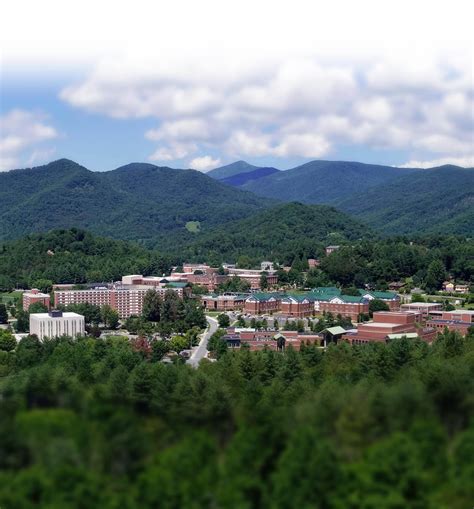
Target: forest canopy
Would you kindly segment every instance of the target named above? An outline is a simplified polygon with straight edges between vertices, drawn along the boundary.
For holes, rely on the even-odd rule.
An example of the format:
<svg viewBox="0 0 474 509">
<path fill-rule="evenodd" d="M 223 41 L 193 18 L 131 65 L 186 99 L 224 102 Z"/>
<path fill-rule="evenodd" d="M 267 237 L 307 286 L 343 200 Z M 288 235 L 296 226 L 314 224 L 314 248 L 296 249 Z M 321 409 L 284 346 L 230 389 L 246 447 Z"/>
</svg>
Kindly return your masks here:
<svg viewBox="0 0 474 509">
<path fill-rule="evenodd" d="M 397 508 L 465 509 L 474 500 L 474 399 L 474 340 L 472 332 L 466 339 L 447 331 L 430 347 L 425 342 L 402 339 L 388 343 L 363 346 L 333 345 L 325 351 L 308 344 L 299 353 L 289 348 L 282 353 L 272 351 L 224 353 L 215 364 L 204 360 L 197 370 L 183 364 L 163 365 L 122 338 L 43 341 L 28 336 L 20 341 L 15 351 L 0 351 L 0 503 L 1 507 L 119 508 L 289 508 L 299 507 L 392 509 Z"/>
</svg>

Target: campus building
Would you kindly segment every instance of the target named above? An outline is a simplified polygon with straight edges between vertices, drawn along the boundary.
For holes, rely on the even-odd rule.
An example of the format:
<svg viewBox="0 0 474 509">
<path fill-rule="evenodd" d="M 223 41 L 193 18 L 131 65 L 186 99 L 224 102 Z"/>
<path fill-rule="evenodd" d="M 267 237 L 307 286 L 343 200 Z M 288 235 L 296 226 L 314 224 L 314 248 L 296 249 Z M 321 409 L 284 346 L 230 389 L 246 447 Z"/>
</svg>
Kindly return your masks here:
<svg viewBox="0 0 474 509">
<path fill-rule="evenodd" d="M 369 314 L 369 300 L 361 296 L 336 295 L 326 301 L 320 301 L 318 307 L 320 313 L 330 313 L 335 316 L 339 315 L 350 318 L 353 321 L 357 322 L 361 314 Z"/>
<path fill-rule="evenodd" d="M 390 311 L 394 311 L 400 309 L 400 296 L 394 292 L 376 291 L 372 291 L 364 290 L 360 289 L 359 291 L 360 295 L 369 301 L 374 300 L 380 300 L 386 303 Z"/>
<path fill-rule="evenodd" d="M 309 295 L 285 295 L 281 300 L 281 313 L 286 316 L 291 317 L 295 317 L 300 318 L 313 316 L 315 312 L 313 296 Z"/>
<path fill-rule="evenodd" d="M 227 294 L 219 295 L 215 294 L 207 295 L 201 297 L 201 302 L 203 306 L 206 310 L 213 311 L 219 311 L 223 312 L 228 311 L 242 310 L 245 304 L 245 300 L 250 296 L 247 294 L 234 294 L 231 293 Z"/>
<path fill-rule="evenodd" d="M 280 311 L 282 298 L 281 294 L 273 293 L 255 293 L 246 299 L 244 307 L 244 312 L 252 314 L 263 314 L 274 313 Z"/>
<path fill-rule="evenodd" d="M 31 304 L 38 303 L 42 303 L 48 310 L 50 307 L 50 295 L 45 293 L 40 292 L 40 290 L 34 288 L 23 293 L 22 297 L 23 309 L 24 311 L 28 311 Z"/>
<path fill-rule="evenodd" d="M 421 324 L 422 317 L 420 312 L 384 311 L 373 313 L 373 321 L 361 323 L 357 324 L 357 331 L 348 331 L 341 338 L 352 344 L 364 344 L 372 342 L 386 342 L 402 337 L 406 337 L 410 339 L 420 338 L 426 341 L 431 341 L 435 338 L 436 332 L 433 328 L 424 328 Z"/>
<path fill-rule="evenodd" d="M 300 350 L 302 343 L 309 344 L 316 343 L 318 346 L 322 344 L 323 339 L 321 335 L 310 333 L 300 333 L 296 331 L 276 331 L 272 329 L 268 330 L 259 330 L 251 328 L 232 328 L 227 328 L 226 335 L 222 338 L 226 341 L 229 348 L 240 349 L 242 345 L 248 346 L 251 351 L 267 349 L 272 350 L 284 349 L 290 346 L 296 350 Z"/>
<path fill-rule="evenodd" d="M 432 327 L 442 333 L 445 328 L 451 331 L 456 331 L 464 336 L 467 335 L 469 328 L 474 326 L 474 310 L 455 310 L 451 311 L 431 311 L 427 322 L 427 326 Z"/>
<path fill-rule="evenodd" d="M 416 311 L 421 312 L 422 316 L 426 319 L 432 311 L 441 311 L 444 306 L 440 303 L 432 303 L 420 302 L 411 303 L 401 304 L 400 309 L 403 311 Z"/>
<path fill-rule="evenodd" d="M 52 338 L 63 336 L 69 336 L 73 338 L 85 335 L 85 323 L 84 316 L 70 312 L 65 312 L 53 310 L 48 313 L 34 313 L 30 315 L 30 334 L 35 335 L 41 340 L 47 337 Z"/>
<path fill-rule="evenodd" d="M 117 311 L 120 318 L 125 319 L 133 315 L 141 315 L 143 306 L 143 301 L 146 293 L 151 289 L 156 291 L 163 299 L 167 291 L 174 291 L 181 299 L 188 291 L 187 283 L 181 282 L 170 282 L 161 278 L 145 278 L 135 275 L 133 276 L 124 276 L 122 279 L 122 284 L 119 283 L 108 286 L 94 287 L 83 289 L 60 290 L 54 292 L 55 302 L 55 306 L 67 306 L 73 304 L 79 304 L 86 303 L 98 306 L 108 305 Z M 123 284 L 124 281 L 130 284 Z"/>
</svg>

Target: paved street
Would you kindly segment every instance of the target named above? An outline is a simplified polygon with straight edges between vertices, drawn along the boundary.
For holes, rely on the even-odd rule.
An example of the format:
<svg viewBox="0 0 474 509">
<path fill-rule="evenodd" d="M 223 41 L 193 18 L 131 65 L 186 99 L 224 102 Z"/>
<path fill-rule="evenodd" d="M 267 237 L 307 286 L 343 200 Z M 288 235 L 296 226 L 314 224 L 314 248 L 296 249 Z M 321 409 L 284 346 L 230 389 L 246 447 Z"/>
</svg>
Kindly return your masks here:
<svg viewBox="0 0 474 509">
<path fill-rule="evenodd" d="M 218 328 L 218 323 L 216 319 L 206 315 L 206 319 L 208 323 L 208 327 L 202 335 L 201 339 L 197 348 L 193 352 L 187 363 L 194 367 L 198 366 L 200 361 L 207 355 L 207 344 L 210 337 L 215 333 Z"/>
</svg>

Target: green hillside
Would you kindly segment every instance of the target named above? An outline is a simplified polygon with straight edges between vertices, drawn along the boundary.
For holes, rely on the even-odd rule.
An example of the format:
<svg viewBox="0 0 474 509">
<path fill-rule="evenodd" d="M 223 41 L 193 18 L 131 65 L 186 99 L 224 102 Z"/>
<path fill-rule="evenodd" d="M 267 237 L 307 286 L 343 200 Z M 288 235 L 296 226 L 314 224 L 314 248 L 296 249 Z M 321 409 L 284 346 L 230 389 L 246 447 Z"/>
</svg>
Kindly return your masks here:
<svg viewBox="0 0 474 509">
<path fill-rule="evenodd" d="M 474 231 L 474 168 L 467 169 L 453 166 L 443 166 L 443 167 L 420 171 L 409 174 L 339 202 L 337 206 L 346 212 L 360 218 L 385 234 L 426 233 L 451 233 L 472 235 Z"/>
<path fill-rule="evenodd" d="M 41 167 L 23 170 L 16 170 L 0 174 L 0 239 L 17 238 L 28 233 L 59 228 L 77 227 L 117 238 L 143 240 L 152 242 L 171 233 L 187 233 L 186 224 L 192 221 L 199 222 L 201 230 L 247 216 L 270 205 L 271 201 L 260 198 L 250 193 L 231 188 L 197 171 L 191 170 L 179 170 L 147 164 L 131 164 L 110 172 L 92 172 L 70 160 L 62 159 Z"/>
<path fill-rule="evenodd" d="M 327 244 L 354 240 L 371 235 L 370 230 L 361 223 L 331 207 L 296 203 L 289 203 L 276 206 L 247 218 L 227 224 L 197 238 L 195 242 L 181 248 L 180 254 L 184 259 L 205 260 L 209 257 L 216 261 L 236 261 L 240 255 L 277 260 L 282 263 L 290 263 L 297 256 L 319 256 Z"/>
<path fill-rule="evenodd" d="M 0 290 L 9 290 L 16 287 L 27 288 L 34 286 L 36 281 L 45 279 L 57 283 L 78 283 L 112 281 L 119 279 L 125 274 L 135 273 L 150 274 L 161 274 L 169 269 L 171 265 L 167 259 L 152 251 L 131 242 L 103 238 L 78 229 L 56 230 L 41 234 L 32 234 L 20 239 L 0 243 Z"/>
<path fill-rule="evenodd" d="M 354 162 L 332 161 L 313 161 L 292 169 L 272 174 L 257 181 L 249 181 L 239 188 L 251 191 L 259 195 L 278 199 L 284 201 L 299 201 L 305 203 L 333 204 L 357 192 L 363 193 L 370 188 L 384 183 L 388 183 L 400 176 L 419 171 L 420 170 L 401 169 L 388 166 L 373 165 Z"/>
</svg>

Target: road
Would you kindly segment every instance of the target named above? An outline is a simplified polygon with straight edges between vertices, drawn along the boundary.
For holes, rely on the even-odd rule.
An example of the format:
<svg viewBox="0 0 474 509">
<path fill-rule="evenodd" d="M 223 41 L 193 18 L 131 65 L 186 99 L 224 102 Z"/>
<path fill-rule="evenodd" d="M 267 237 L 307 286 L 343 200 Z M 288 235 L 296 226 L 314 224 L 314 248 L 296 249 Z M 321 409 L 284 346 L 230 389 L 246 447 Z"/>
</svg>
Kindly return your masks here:
<svg viewBox="0 0 474 509">
<path fill-rule="evenodd" d="M 208 323 L 208 327 L 207 328 L 202 335 L 198 346 L 193 352 L 187 363 L 194 367 L 198 366 L 200 361 L 206 356 L 208 352 L 207 347 L 208 341 L 218 328 L 218 322 L 216 319 L 206 315 L 206 319 Z"/>
</svg>

